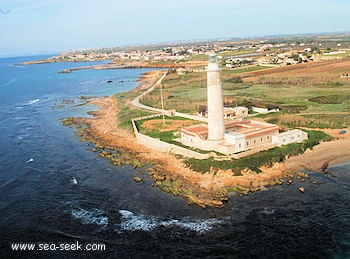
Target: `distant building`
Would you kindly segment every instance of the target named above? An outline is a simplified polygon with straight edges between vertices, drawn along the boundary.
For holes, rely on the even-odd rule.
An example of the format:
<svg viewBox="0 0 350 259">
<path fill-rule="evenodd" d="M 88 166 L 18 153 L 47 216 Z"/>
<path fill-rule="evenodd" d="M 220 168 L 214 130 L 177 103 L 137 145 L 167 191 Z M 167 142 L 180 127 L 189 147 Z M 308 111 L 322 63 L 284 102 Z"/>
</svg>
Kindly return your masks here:
<svg viewBox="0 0 350 259">
<path fill-rule="evenodd" d="M 343 72 L 340 76 L 341 78 L 350 79 L 350 72 Z"/>
<path fill-rule="evenodd" d="M 304 132 L 298 129 L 293 129 L 295 130 L 292 130 L 278 134 L 279 135 L 272 136 L 272 143 L 276 144 L 279 146 L 296 142 L 301 142 L 307 139 L 308 137 L 307 133 Z"/>
<path fill-rule="evenodd" d="M 279 110 L 279 108 L 271 109 L 269 110 L 268 108 L 264 108 L 254 107 L 254 105 L 252 108 L 253 112 L 256 112 L 261 114 L 265 114 L 274 112 L 278 112 Z"/>
<path fill-rule="evenodd" d="M 239 117 L 246 117 L 248 114 L 248 108 L 240 106 L 236 107 L 224 107 L 224 119 L 227 120 L 237 119 Z M 198 114 L 201 116 L 207 117 L 208 115 L 208 113 L 206 107 L 200 107 Z"/>
<path fill-rule="evenodd" d="M 176 73 L 179 75 L 184 75 L 188 72 L 185 68 L 181 67 L 177 69 L 176 68 Z"/>
<path fill-rule="evenodd" d="M 224 108 L 224 119 L 233 119 L 235 117 L 244 117 L 248 115 L 248 108 L 240 106 L 238 106 L 236 107 Z"/>
</svg>

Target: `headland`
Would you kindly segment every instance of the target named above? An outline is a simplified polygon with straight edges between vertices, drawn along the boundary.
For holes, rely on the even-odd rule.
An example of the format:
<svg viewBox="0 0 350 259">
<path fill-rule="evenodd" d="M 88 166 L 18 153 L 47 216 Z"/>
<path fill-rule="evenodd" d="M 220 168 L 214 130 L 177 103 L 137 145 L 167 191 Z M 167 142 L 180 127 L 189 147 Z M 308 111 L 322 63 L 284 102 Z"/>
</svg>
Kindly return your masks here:
<svg viewBox="0 0 350 259">
<path fill-rule="evenodd" d="M 146 165 L 153 165 L 146 169 L 154 181 L 154 185 L 165 191 L 181 196 L 187 199 L 189 203 L 195 203 L 203 207 L 207 206 L 222 207 L 230 194 L 235 193 L 246 193 L 260 190 L 272 185 L 281 184 L 289 179 L 294 179 L 296 173 L 298 177 L 308 177 L 299 170 L 308 170 L 324 172 L 326 167 L 332 164 L 350 160 L 350 137 L 346 134 L 342 135 L 338 134 L 338 130 L 322 129 L 336 138 L 336 140 L 319 144 L 312 150 L 308 150 L 302 155 L 287 158 L 284 162 L 276 162 L 270 165 L 260 167 L 260 172 L 255 172 L 248 167 L 240 172 L 218 169 L 203 173 L 192 170 L 184 163 L 173 155 L 151 149 L 137 143 L 133 134 L 128 130 L 121 127 L 117 115 L 119 110 L 118 101 L 119 96 L 94 99 L 89 104 L 95 105 L 100 109 L 93 112 L 94 118 L 70 118 L 66 120 L 66 124 L 85 125 L 78 131 L 83 140 L 94 143 L 97 147 L 92 151 L 99 152 L 101 157 L 109 158 L 113 164 L 118 165 L 130 164 L 144 172 Z M 145 74 L 141 79 L 137 89 L 146 89 L 153 85 L 163 73 L 159 71 L 152 71 Z"/>
</svg>

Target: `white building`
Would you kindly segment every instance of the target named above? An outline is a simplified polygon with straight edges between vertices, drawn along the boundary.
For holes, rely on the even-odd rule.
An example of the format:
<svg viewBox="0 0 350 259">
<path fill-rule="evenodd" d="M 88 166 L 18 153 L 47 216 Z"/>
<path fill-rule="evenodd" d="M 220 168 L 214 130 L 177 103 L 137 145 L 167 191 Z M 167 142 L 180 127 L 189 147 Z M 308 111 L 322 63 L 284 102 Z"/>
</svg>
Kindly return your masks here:
<svg viewBox="0 0 350 259">
<path fill-rule="evenodd" d="M 294 129 L 286 132 L 281 133 L 272 137 L 272 143 L 277 145 L 280 146 L 288 144 L 297 142 L 301 142 L 307 139 L 308 138 L 308 134 L 298 129 Z"/>
<path fill-rule="evenodd" d="M 236 117 L 244 117 L 248 115 L 248 108 L 240 106 L 236 106 L 238 107 L 232 107 L 226 108 L 225 106 L 224 111 L 224 118 L 225 120 L 230 119 L 232 119 Z"/>
<path fill-rule="evenodd" d="M 267 108 L 262 108 L 254 107 L 253 105 L 252 109 L 253 111 L 261 114 L 265 114 L 274 112 L 278 112 L 279 110 L 279 108 L 274 109 L 270 109 L 270 110 Z"/>
<path fill-rule="evenodd" d="M 235 153 L 255 148 L 264 144 L 271 143 L 272 137 L 279 134 L 279 127 L 276 125 L 268 123 L 255 121 L 250 121 L 241 119 L 228 122 L 225 123 L 225 130 L 223 140 L 219 141 L 212 141 L 208 140 L 208 125 L 202 124 L 187 127 L 180 130 L 181 136 L 181 142 L 185 145 L 190 146 L 209 151 L 213 150 L 225 154 Z"/>
</svg>

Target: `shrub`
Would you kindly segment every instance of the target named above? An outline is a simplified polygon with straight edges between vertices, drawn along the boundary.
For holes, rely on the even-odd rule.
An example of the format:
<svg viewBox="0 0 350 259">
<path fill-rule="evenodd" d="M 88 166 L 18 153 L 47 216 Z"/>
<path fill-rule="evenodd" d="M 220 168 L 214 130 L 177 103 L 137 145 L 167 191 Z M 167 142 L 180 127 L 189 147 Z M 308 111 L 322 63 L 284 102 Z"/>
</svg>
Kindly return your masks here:
<svg viewBox="0 0 350 259">
<path fill-rule="evenodd" d="M 310 102 L 315 102 L 321 104 L 340 104 L 344 102 L 345 101 L 350 99 L 350 96 L 344 95 L 330 95 L 326 96 L 317 96 L 309 99 Z"/>
</svg>

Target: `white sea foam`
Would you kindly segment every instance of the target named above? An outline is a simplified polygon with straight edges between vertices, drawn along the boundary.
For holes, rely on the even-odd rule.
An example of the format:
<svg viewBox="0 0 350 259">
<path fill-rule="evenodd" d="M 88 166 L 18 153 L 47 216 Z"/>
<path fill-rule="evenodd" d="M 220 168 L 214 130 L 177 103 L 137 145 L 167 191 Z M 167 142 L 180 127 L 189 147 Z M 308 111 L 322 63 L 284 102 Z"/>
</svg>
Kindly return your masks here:
<svg viewBox="0 0 350 259">
<path fill-rule="evenodd" d="M 177 226 L 181 228 L 187 229 L 201 233 L 206 232 L 211 230 L 215 224 L 219 224 L 221 221 L 217 219 L 208 219 L 204 220 L 200 219 L 190 220 L 185 219 L 181 220 L 169 219 L 171 220 L 162 220 L 158 218 L 154 217 L 148 217 L 141 215 L 136 215 L 130 211 L 124 210 L 119 210 L 119 212 L 122 216 L 122 222 L 119 227 L 123 231 L 133 231 L 137 230 L 150 231 L 154 229 L 162 226 L 166 227 L 171 226 Z"/>
<path fill-rule="evenodd" d="M 30 163 L 34 161 L 33 157 L 32 159 L 31 157 L 30 159 L 26 161 L 26 163 Z"/>
<path fill-rule="evenodd" d="M 28 119 L 28 117 L 20 116 L 15 116 L 17 117 L 13 117 L 12 120 L 20 121 L 18 120 L 24 120 Z"/>
<path fill-rule="evenodd" d="M 33 99 L 35 100 L 31 100 L 26 103 L 26 105 L 31 105 L 40 101 L 40 99 Z"/>
<path fill-rule="evenodd" d="M 78 219 L 84 224 L 92 224 L 100 226 L 105 227 L 108 225 L 108 217 L 104 215 L 103 216 L 103 211 L 98 209 L 93 209 L 90 211 L 80 208 L 81 209 L 73 210 L 71 213 L 74 218 Z"/>
<path fill-rule="evenodd" d="M 203 220 L 185 221 L 180 221 L 175 223 L 177 226 L 195 231 L 200 233 L 210 231 L 213 227 L 213 225 L 218 224 L 222 221 L 215 219 L 206 219 L 208 220 Z"/>
<path fill-rule="evenodd" d="M 25 69 L 27 67 L 20 65 L 16 64 L 15 66 L 14 64 L 14 67 L 22 69 Z"/>
<path fill-rule="evenodd" d="M 194 231 L 200 233 L 208 232 L 217 224 L 221 223 L 223 221 L 216 219 L 183 219 L 179 220 L 175 219 L 164 220 L 153 216 L 136 215 L 132 212 L 127 210 L 118 210 L 122 217 L 121 216 L 122 223 L 115 225 L 115 230 L 120 233 L 127 231 L 135 231 L 139 230 L 144 231 L 151 231 L 159 227 L 177 227 Z M 103 210 L 97 209 L 87 210 L 80 208 L 71 211 L 71 215 L 75 218 L 79 220 L 84 224 L 90 224 L 97 225 L 101 227 L 106 228 L 108 224 L 108 217 L 104 215 Z"/>
<path fill-rule="evenodd" d="M 119 210 L 119 212 L 122 216 L 124 218 L 132 218 L 134 215 L 135 214 L 127 210 Z"/>
<path fill-rule="evenodd" d="M 270 215 L 275 213 L 275 209 L 273 209 L 265 207 L 263 211 L 261 213 L 266 215 Z"/>
<path fill-rule="evenodd" d="M 77 185 L 78 183 L 75 177 L 71 177 L 73 178 L 69 181 L 74 185 Z"/>
<path fill-rule="evenodd" d="M 124 221 L 120 224 L 120 228 L 123 230 L 133 231 L 138 230 L 149 231 L 157 227 L 158 226 L 157 221 L 151 218 L 148 218 L 148 219 L 143 216 L 137 216 L 133 213 L 127 210 L 119 210 L 119 212 L 122 216 L 122 218 Z"/>
</svg>

